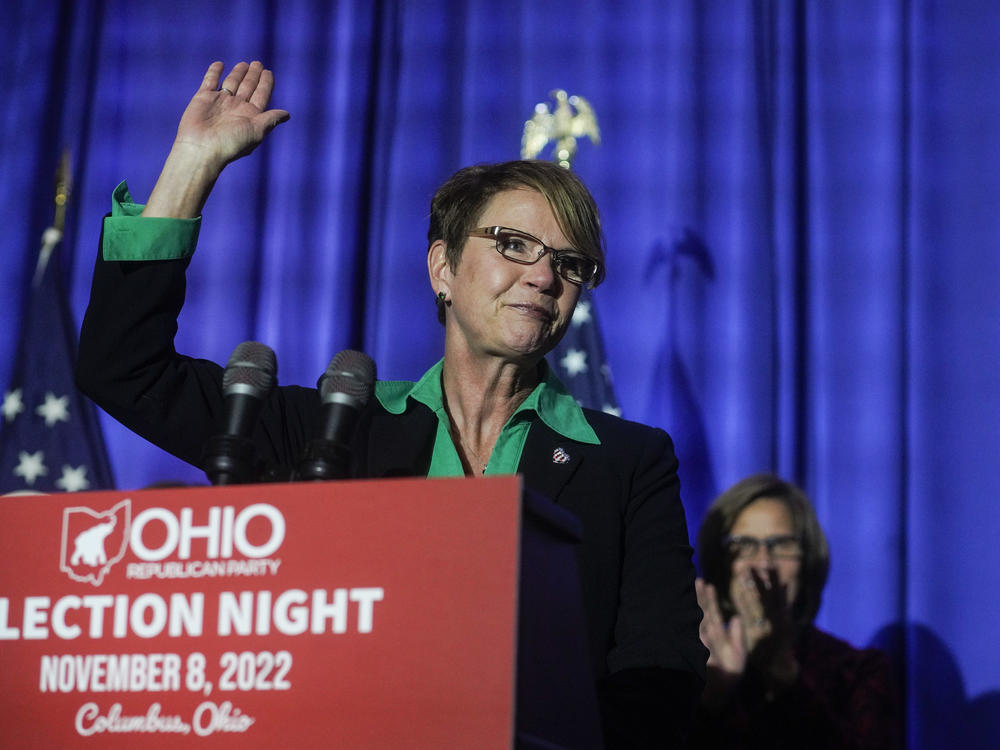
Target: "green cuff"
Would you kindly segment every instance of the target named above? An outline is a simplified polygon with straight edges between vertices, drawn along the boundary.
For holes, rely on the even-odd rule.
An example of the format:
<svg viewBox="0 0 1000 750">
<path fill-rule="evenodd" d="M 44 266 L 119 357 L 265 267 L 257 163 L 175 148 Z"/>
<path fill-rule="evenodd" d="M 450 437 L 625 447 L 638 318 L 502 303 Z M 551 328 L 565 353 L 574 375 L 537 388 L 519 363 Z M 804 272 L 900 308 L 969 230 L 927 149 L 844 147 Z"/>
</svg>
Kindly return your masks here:
<svg viewBox="0 0 1000 750">
<path fill-rule="evenodd" d="M 200 229 L 201 218 L 181 219 L 140 216 L 143 206 L 134 202 L 128 190 L 127 184 L 124 180 L 114 189 L 111 216 L 105 217 L 102 250 L 103 258 L 108 261 L 140 261 L 186 259 L 194 253 Z"/>
</svg>

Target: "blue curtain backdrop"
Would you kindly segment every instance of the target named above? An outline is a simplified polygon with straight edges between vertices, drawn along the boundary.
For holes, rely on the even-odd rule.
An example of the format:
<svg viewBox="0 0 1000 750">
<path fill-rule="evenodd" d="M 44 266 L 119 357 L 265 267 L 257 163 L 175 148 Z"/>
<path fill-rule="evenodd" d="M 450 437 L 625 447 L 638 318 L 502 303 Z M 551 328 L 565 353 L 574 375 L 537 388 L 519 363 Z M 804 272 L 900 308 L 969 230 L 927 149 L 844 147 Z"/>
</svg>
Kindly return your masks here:
<svg viewBox="0 0 1000 750">
<path fill-rule="evenodd" d="M 599 200 L 609 241 L 609 280 L 593 295 L 624 416 L 666 428 L 678 444 L 689 524 L 694 531 L 713 495 L 747 473 L 773 469 L 804 484 L 832 541 L 832 572 L 818 624 L 858 644 L 881 642 L 901 659 L 911 747 L 996 746 L 1000 733 L 1000 653 L 994 632 L 1000 616 L 1000 513 L 994 497 L 1000 482 L 1000 5 L 986 1 L 877 0 L 852 2 L 508 0 L 154 2 L 10 0 L 2 4 L 0 190 L 5 256 L 0 383 L 9 383 L 22 301 L 38 237 L 50 219 L 52 177 L 63 145 L 73 149 L 75 181 L 63 251 L 71 258 L 71 305 L 78 322 L 85 307 L 100 223 L 116 183 L 126 177 L 137 200 L 147 197 L 173 136 L 178 117 L 211 60 L 263 59 L 276 73 L 275 103 L 293 115 L 255 155 L 228 168 L 208 203 L 177 344 L 183 352 L 225 361 L 237 342 L 258 338 L 277 349 L 280 382 L 312 384 L 340 348 L 363 348 L 375 358 L 382 378 L 414 378 L 440 356 L 442 339 L 425 270 L 425 223 L 433 188 L 462 164 L 517 157 L 522 123 L 555 87 L 587 97 L 599 114 L 603 143 L 582 143 L 575 167 Z M 105 418 L 108 445 L 120 487 L 203 477 Z"/>
</svg>

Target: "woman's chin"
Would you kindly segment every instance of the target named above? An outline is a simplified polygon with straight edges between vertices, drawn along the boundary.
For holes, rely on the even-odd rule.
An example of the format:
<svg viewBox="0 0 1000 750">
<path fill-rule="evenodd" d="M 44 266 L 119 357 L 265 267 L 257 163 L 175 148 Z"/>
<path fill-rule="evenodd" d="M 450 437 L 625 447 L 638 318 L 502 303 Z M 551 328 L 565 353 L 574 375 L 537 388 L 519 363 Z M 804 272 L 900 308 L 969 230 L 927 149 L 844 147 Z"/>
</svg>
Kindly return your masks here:
<svg viewBox="0 0 1000 750">
<path fill-rule="evenodd" d="M 505 348 L 512 353 L 524 357 L 543 357 L 554 345 L 554 341 L 547 330 L 540 330 L 542 326 L 523 326 L 513 330 L 509 330 L 504 338 Z"/>
</svg>

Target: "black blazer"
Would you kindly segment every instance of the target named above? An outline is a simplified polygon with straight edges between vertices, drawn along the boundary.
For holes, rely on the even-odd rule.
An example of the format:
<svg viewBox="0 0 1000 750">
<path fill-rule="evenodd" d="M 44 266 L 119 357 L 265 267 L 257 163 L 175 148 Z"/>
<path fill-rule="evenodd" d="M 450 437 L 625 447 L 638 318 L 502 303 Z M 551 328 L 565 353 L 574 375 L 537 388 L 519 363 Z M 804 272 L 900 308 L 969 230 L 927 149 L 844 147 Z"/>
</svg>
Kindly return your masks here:
<svg viewBox="0 0 1000 750">
<path fill-rule="evenodd" d="M 558 434 L 538 419 L 532 423 L 518 468 L 526 486 L 572 511 L 582 522 L 584 538 L 580 553 L 582 587 L 591 635 L 593 664 L 598 679 L 623 669 L 654 666 L 686 671 L 702 676 L 706 654 L 697 634 L 700 616 L 693 590 L 694 572 L 676 471 L 677 463 L 669 437 L 662 431 L 586 409 L 585 415 L 601 441 L 600 446 L 573 441 Z M 402 416 L 388 413 L 375 403 L 360 424 L 354 447 L 356 477 L 427 476 L 437 424 L 436 416 L 422 404 L 412 404 Z M 553 453 L 560 448 L 571 457 L 564 463 L 553 462 Z"/>
</svg>

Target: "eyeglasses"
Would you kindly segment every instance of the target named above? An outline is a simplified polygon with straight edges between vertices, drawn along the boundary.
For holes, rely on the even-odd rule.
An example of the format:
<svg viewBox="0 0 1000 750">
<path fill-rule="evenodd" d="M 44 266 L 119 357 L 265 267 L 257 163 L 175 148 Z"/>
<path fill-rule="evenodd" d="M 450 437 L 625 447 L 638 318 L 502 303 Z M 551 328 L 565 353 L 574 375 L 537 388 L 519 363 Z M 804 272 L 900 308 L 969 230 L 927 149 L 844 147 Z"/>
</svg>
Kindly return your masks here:
<svg viewBox="0 0 1000 750">
<path fill-rule="evenodd" d="M 771 559 L 796 559 L 802 557 L 802 548 L 799 538 L 793 535 L 780 535 L 770 536 L 763 539 L 745 535 L 734 535 L 723 538 L 723 545 L 735 559 L 751 559 L 757 556 L 762 546 L 766 549 L 767 557 Z"/>
<path fill-rule="evenodd" d="M 564 279 L 575 284 L 591 286 L 600 275 L 600 262 L 588 256 L 571 250 L 557 250 L 547 246 L 534 236 L 520 231 L 500 226 L 477 228 L 470 232 L 468 236 L 490 239 L 495 239 L 497 251 L 506 259 L 524 265 L 533 265 L 546 254 L 550 255 L 555 272 Z"/>
</svg>

